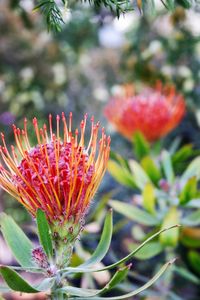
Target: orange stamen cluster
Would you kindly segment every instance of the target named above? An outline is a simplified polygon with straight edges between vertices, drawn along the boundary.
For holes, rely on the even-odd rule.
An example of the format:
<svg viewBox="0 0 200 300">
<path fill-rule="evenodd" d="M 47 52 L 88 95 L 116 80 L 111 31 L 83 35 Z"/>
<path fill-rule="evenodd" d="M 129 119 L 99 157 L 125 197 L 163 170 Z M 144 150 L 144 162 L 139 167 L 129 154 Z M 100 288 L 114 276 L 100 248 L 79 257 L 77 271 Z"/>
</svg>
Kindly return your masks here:
<svg viewBox="0 0 200 300">
<path fill-rule="evenodd" d="M 38 143 L 35 147 L 31 147 L 27 130 L 27 119 L 24 120 L 24 129 L 21 130 L 14 125 L 13 128 L 16 145 L 16 149 L 12 145 L 9 153 L 3 133 L 1 136 L 3 145 L 0 148 L 0 153 L 3 161 L 0 167 L 0 183 L 1 187 L 21 202 L 34 217 L 38 208 L 42 209 L 46 214 L 50 222 L 57 220 L 67 220 L 72 218 L 76 221 L 83 217 L 87 210 L 90 202 L 94 195 L 101 181 L 106 169 L 110 148 L 110 138 L 106 137 L 103 127 L 101 131 L 101 137 L 98 143 L 99 122 L 95 124 L 93 117 L 91 120 L 91 136 L 86 148 L 84 140 L 87 116 L 86 114 L 80 125 L 80 139 L 78 128 L 73 135 L 72 130 L 72 112 L 69 116 L 69 124 L 67 124 L 65 115 L 62 112 L 63 136 L 62 140 L 60 136 L 60 115 L 56 119 L 56 134 L 52 131 L 52 115 L 49 116 L 49 133 L 45 124 L 43 128 L 39 129 L 37 119 L 33 118 L 33 124 Z"/>
<path fill-rule="evenodd" d="M 177 126 L 185 114 L 185 102 L 182 95 L 178 94 L 173 86 L 169 86 L 163 87 L 161 83 L 158 83 L 155 89 L 149 88 L 145 89 L 142 94 L 134 94 L 134 90 L 127 86 L 123 87 L 123 94 L 115 97 L 107 104 L 104 111 L 105 115 L 111 123 L 113 123 L 118 131 L 127 138 L 131 140 L 136 131 L 140 131 L 146 138 L 150 142 L 156 141 L 167 134 Z"/>
</svg>

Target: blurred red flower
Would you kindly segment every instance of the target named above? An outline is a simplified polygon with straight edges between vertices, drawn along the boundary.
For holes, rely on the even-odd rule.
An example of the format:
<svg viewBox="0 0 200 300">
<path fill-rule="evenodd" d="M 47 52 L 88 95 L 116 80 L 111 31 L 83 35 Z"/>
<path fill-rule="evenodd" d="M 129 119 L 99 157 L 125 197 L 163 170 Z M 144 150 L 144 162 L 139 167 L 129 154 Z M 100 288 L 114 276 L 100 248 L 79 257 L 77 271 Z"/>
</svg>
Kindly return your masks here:
<svg viewBox="0 0 200 300">
<path fill-rule="evenodd" d="M 122 93 L 113 97 L 104 109 L 104 113 L 107 118 L 116 128 L 120 133 L 130 140 L 132 139 L 135 132 L 140 131 L 146 138 L 150 142 L 156 141 L 167 134 L 177 126 L 182 119 L 185 113 L 185 102 L 183 96 L 176 92 L 175 86 L 164 86 L 159 82 L 155 88 L 145 88 L 141 94 L 135 94 L 133 86 L 129 85 L 122 86 Z"/>
<path fill-rule="evenodd" d="M 50 223 L 57 221 L 63 222 L 69 220 L 77 223 L 83 218 L 105 172 L 109 156 L 110 144 L 110 138 L 106 137 L 103 127 L 99 143 L 98 138 L 99 123 L 95 124 L 93 117 L 91 120 L 91 135 L 88 145 L 86 145 L 84 139 L 87 115 L 86 114 L 80 125 L 80 139 L 78 129 L 72 134 L 72 114 L 70 113 L 68 125 L 64 113 L 62 114 L 63 134 L 63 139 L 60 135 L 60 115 L 56 119 L 56 133 L 53 133 L 52 126 L 52 115 L 49 116 L 49 133 L 46 124 L 39 130 L 37 119 L 33 119 L 34 130 L 37 138 L 37 145 L 32 147 L 29 140 L 27 129 L 27 119 L 24 120 L 24 129 L 21 130 L 13 125 L 16 147 L 11 146 L 11 151 L 9 152 L 5 142 L 4 134 L 1 135 L 3 145 L 0 148 L 2 163 L 0 167 L 0 186 L 18 200 L 34 217 L 38 208 L 42 209 L 45 213 Z"/>
</svg>

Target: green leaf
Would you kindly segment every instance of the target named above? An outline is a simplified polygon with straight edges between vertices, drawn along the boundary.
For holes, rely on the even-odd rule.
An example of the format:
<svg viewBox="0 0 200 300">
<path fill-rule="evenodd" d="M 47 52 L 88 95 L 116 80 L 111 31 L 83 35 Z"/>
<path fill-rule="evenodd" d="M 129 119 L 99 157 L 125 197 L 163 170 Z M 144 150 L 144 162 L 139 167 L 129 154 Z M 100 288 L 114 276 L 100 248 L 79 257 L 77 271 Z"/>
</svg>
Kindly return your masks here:
<svg viewBox="0 0 200 300">
<path fill-rule="evenodd" d="M 147 244 L 134 256 L 138 259 L 143 260 L 149 259 L 159 254 L 163 251 L 164 248 L 163 247 L 159 242 L 151 242 Z M 131 252 L 139 246 L 138 244 L 131 243 L 128 246 L 128 248 Z"/>
<path fill-rule="evenodd" d="M 56 295 L 63 294 L 65 294 L 78 297 L 79 300 L 79 297 L 85 297 L 82 299 L 88 299 L 90 296 L 92 300 L 94 295 L 95 297 L 98 293 L 99 295 L 100 290 L 92 289 L 79 288 L 71 286 L 66 286 L 62 288 L 60 288 L 55 291 L 55 299 L 59 299 L 59 297 L 56 297 Z M 75 299 L 77 299 L 78 298 L 73 298 Z M 72 298 L 68 298 L 71 299 L 73 299 Z"/>
<path fill-rule="evenodd" d="M 112 215 L 112 210 L 110 210 L 107 215 L 105 221 L 103 231 L 101 236 L 100 241 L 95 251 L 91 257 L 91 258 L 82 264 L 78 266 L 78 268 L 82 268 L 89 267 L 95 264 L 100 262 L 104 257 L 108 251 L 110 246 L 112 235 L 113 228 Z"/>
<path fill-rule="evenodd" d="M 191 265 L 194 271 L 195 270 L 200 276 L 200 256 L 198 252 L 194 251 L 190 251 L 188 255 L 189 260 Z"/>
<path fill-rule="evenodd" d="M 163 151 L 162 156 L 162 162 L 161 160 L 163 168 L 167 181 L 171 184 L 173 184 L 175 176 L 174 173 L 173 169 L 172 164 L 171 158 L 169 152 L 165 151 Z"/>
<path fill-rule="evenodd" d="M 180 200 L 180 204 L 184 204 L 183 205 L 190 201 L 190 200 L 195 198 L 197 195 L 197 178 L 195 177 L 191 177 L 187 182 L 184 187 L 179 197 Z"/>
<path fill-rule="evenodd" d="M 180 276 L 181 276 L 185 279 L 191 281 L 193 283 L 198 284 L 200 283 L 200 279 L 188 270 L 185 268 L 174 265 L 173 268 L 176 273 Z"/>
<path fill-rule="evenodd" d="M 146 210 L 150 213 L 154 215 L 155 213 L 155 193 L 153 185 L 151 183 L 147 183 L 142 193 L 143 199 L 143 205 Z"/>
<path fill-rule="evenodd" d="M 200 209 L 196 211 L 195 211 L 192 213 L 183 218 L 181 222 L 182 225 L 191 227 L 200 225 Z"/>
<path fill-rule="evenodd" d="M 184 235 L 185 236 L 181 237 L 181 243 L 185 246 L 189 248 L 198 248 L 196 249 L 200 248 L 200 239 L 198 238 L 196 238 Z"/>
<path fill-rule="evenodd" d="M 150 178 L 148 176 L 144 170 L 140 165 L 139 163 L 138 163 L 134 160 L 130 160 L 129 163 L 130 168 L 133 175 L 133 179 L 136 185 L 139 189 L 143 190 L 143 189 L 147 183 L 151 182 Z"/>
<path fill-rule="evenodd" d="M 35 293 L 47 291 L 52 287 L 55 281 L 55 278 L 53 277 L 49 278 L 45 278 L 40 284 L 36 286 L 32 286 L 22 278 L 19 274 L 9 267 L 5 266 L 0 266 L 0 273 L 3 278 L 9 287 L 10 288 L 15 291 L 27 293 Z"/>
<path fill-rule="evenodd" d="M 1 230 L 4 238 L 6 242 L 10 248 L 14 256 L 21 266 L 26 267 L 33 267 L 35 266 L 32 260 L 32 252 L 33 246 L 31 242 L 24 233 L 21 229 L 12 218 L 4 213 L 3 212 L 0 216 L 0 220 Z"/>
<path fill-rule="evenodd" d="M 177 3 L 184 7 L 186 9 L 188 9 L 192 7 L 192 1 L 188 0 L 177 0 Z"/>
<path fill-rule="evenodd" d="M 156 165 L 151 157 L 147 156 L 146 157 L 142 159 L 141 164 L 144 170 L 145 170 L 149 177 L 152 181 L 154 184 L 158 184 L 158 182 L 161 178 L 161 174 L 159 169 Z"/>
<path fill-rule="evenodd" d="M 157 232 L 148 238 L 135 249 L 125 257 L 110 265 L 106 266 L 102 268 L 83 268 L 75 267 L 77 268 L 70 267 L 64 268 L 66 269 L 61 269 L 60 272 L 66 272 L 67 275 L 73 273 L 73 274 L 78 273 L 83 273 L 100 272 L 106 270 L 112 269 L 124 263 L 129 260 L 141 250 L 146 244 L 150 242 L 164 232 L 178 227 L 178 225 L 174 225 L 169 227 L 168 227 L 161 230 Z"/>
<path fill-rule="evenodd" d="M 114 288 L 122 281 L 125 279 L 132 264 L 131 264 L 127 266 L 125 266 L 123 267 L 116 271 L 116 272 L 109 282 L 101 291 L 101 293 L 103 293 L 109 291 Z"/>
<path fill-rule="evenodd" d="M 0 266 L 0 273 L 7 284 L 12 290 L 21 292 L 30 293 L 38 293 L 39 291 L 34 288 L 28 283 L 20 276 L 13 270 L 8 267 L 4 266 Z"/>
<path fill-rule="evenodd" d="M 131 220 L 137 222 L 138 222 L 141 224 L 149 226 L 154 226 L 159 224 L 160 222 L 158 219 L 147 212 L 139 208 L 132 204 L 132 205 L 120 201 L 114 200 L 110 200 L 109 203 L 114 210 L 123 215 L 127 217 Z"/>
<path fill-rule="evenodd" d="M 172 155 L 172 161 L 173 165 L 176 165 L 183 162 L 192 156 L 193 154 L 192 144 L 187 144 L 189 145 L 186 145 L 182 147 L 176 152 Z"/>
<path fill-rule="evenodd" d="M 181 177 L 181 181 L 186 181 L 190 178 L 195 176 L 198 180 L 200 177 L 200 157 L 198 157 L 194 159 L 189 165 Z"/>
<path fill-rule="evenodd" d="M 116 162 L 112 160 L 109 160 L 108 163 L 108 172 L 112 175 L 115 180 L 121 184 L 131 188 L 135 188 L 135 183 L 133 178 L 131 174 L 125 167 L 121 166 Z"/>
<path fill-rule="evenodd" d="M 168 231 L 161 234 L 160 237 L 160 241 L 162 245 L 175 247 L 177 245 L 179 237 L 179 230 L 178 228 L 174 228 L 172 231 Z M 165 217 L 161 228 L 165 228 L 172 225 L 179 224 L 179 213 L 176 207 L 171 207 L 171 208 Z"/>
<path fill-rule="evenodd" d="M 169 10 L 174 10 L 175 6 L 175 0 L 164 0 L 166 4 L 166 6 L 167 6 Z"/>
<path fill-rule="evenodd" d="M 145 138 L 143 134 L 140 132 L 135 132 L 133 138 L 134 154 L 135 152 L 136 157 L 140 160 L 144 157 L 148 155 L 150 151 L 150 146 L 148 142 Z"/>
<path fill-rule="evenodd" d="M 45 214 L 42 210 L 38 209 L 37 211 L 36 218 L 38 231 L 39 235 L 39 239 L 42 246 L 48 258 L 51 258 L 53 254 L 53 249 L 51 237 L 51 231 Z"/>
<path fill-rule="evenodd" d="M 126 277 L 131 265 L 120 268 L 120 269 L 115 272 L 115 273 L 111 279 L 106 285 L 104 288 L 98 290 L 96 289 L 88 289 L 78 288 L 70 286 L 67 286 L 56 290 L 57 293 L 68 294 L 72 295 L 70 296 L 87 297 L 93 297 L 100 294 L 104 293 L 111 290 L 112 289 L 118 284 Z"/>
<path fill-rule="evenodd" d="M 132 292 L 128 293 L 124 295 L 113 297 L 93 297 L 92 300 L 112 300 L 116 300 L 129 299 L 134 296 L 140 293 L 148 288 L 156 282 L 160 277 L 168 268 L 170 266 L 174 263 L 174 260 L 171 260 L 161 267 L 161 269 L 154 275 L 152 279 L 151 279 L 145 284 L 141 287 Z M 80 297 L 79 300 L 88 300 L 88 298 Z M 77 298 L 71 297 L 69 299 L 74 300 Z"/>
</svg>

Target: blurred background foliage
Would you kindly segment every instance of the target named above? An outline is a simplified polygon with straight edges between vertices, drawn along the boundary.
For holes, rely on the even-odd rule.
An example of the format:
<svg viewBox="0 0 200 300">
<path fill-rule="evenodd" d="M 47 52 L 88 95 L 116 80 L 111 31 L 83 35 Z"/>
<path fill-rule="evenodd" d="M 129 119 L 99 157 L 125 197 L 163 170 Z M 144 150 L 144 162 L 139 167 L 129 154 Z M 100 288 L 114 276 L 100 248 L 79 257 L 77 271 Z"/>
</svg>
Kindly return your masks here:
<svg viewBox="0 0 200 300">
<path fill-rule="evenodd" d="M 6 132 L 8 142 L 13 143 L 12 129 L 10 125 L 14 122 L 21 126 L 24 115 L 31 121 L 33 116 L 37 116 L 41 123 L 46 119 L 49 113 L 73 112 L 75 127 L 79 124 L 84 113 L 86 112 L 107 127 L 112 137 L 112 151 L 119 153 L 127 158 L 134 158 L 132 144 L 119 135 L 107 122 L 103 115 L 103 108 L 110 97 L 117 89 L 120 84 L 133 83 L 139 91 L 145 85 L 154 85 L 158 79 L 166 83 L 172 83 L 176 85 L 178 91 L 184 95 L 187 106 L 187 113 L 182 123 L 162 141 L 162 148 L 167 147 L 178 135 L 182 146 L 192 142 L 194 150 L 200 147 L 199 131 L 200 117 L 200 33 L 199 16 L 200 4 L 194 1 L 194 8 L 186 10 L 183 6 L 187 7 L 189 1 L 176 1 L 175 5 L 169 13 L 159 0 L 155 10 L 150 10 L 147 6 L 145 15 L 141 15 L 140 10 L 135 6 L 135 10 L 117 18 L 113 12 L 103 6 L 99 7 L 82 3 L 72 3 L 72 9 L 65 11 L 62 29 L 59 33 L 48 32 L 42 14 L 38 11 L 32 11 L 37 3 L 30 0 L 23 1 L 15 0 L 0 0 L 0 130 Z M 88 251 L 84 252 L 81 245 L 77 244 L 77 253 L 74 257 L 74 264 L 87 256 L 91 249 L 95 248 L 96 242 L 105 212 L 105 207 L 111 197 L 126 202 L 131 202 L 133 197 L 138 191 L 118 184 L 111 176 L 107 174 L 96 197 L 96 202 L 92 206 L 85 232 L 82 241 Z M 175 277 L 175 285 L 170 276 L 165 278 L 146 294 L 142 294 L 138 299 L 175 299 L 198 300 L 200 296 L 199 285 L 199 271 L 189 268 L 189 272 L 185 276 Z M 122 257 L 122 252 L 127 253 L 127 238 L 130 245 L 133 241 L 133 232 L 138 234 L 140 241 L 147 232 L 140 224 L 126 220 L 118 214 L 115 217 L 115 233 L 111 250 L 107 259 L 111 261 L 115 260 L 115 256 Z M 138 263 L 125 284 L 119 288 L 126 291 L 139 283 L 144 282 L 157 267 L 163 254 Z M 1 192 L 0 209 L 5 210 L 18 221 L 34 240 L 35 236 L 33 226 L 25 210 L 12 199 Z M 76 280 L 84 287 L 94 286 L 95 282 L 102 285 L 102 278 L 89 279 L 86 275 Z M 0 239 L 0 262 L 12 262 L 6 247 Z M 191 254 L 194 265 L 199 263 L 199 245 Z M 183 258 L 186 253 L 184 246 L 178 244 L 178 252 Z M 193 157 L 199 155 L 196 153 L 187 159 L 187 165 Z M 199 226 L 195 234 L 199 239 Z M 145 275 L 141 276 L 137 273 L 136 269 Z M 109 274 L 105 273 L 105 278 L 109 278 Z"/>
</svg>

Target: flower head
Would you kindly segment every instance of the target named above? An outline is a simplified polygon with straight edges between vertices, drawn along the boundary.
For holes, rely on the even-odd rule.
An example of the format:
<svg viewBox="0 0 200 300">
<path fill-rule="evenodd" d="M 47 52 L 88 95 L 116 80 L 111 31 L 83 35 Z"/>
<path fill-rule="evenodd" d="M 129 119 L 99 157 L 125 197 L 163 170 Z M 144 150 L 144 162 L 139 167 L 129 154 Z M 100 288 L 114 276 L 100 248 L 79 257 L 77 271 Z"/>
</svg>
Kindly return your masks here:
<svg viewBox="0 0 200 300">
<path fill-rule="evenodd" d="M 56 119 L 56 133 L 53 132 L 52 125 L 52 115 L 49 116 L 49 131 L 44 123 L 43 128 L 39 129 L 37 119 L 33 118 L 33 125 L 37 140 L 37 146 L 30 145 L 27 129 L 27 119 L 24 120 L 24 129 L 20 129 L 13 125 L 16 147 L 12 146 L 9 152 L 5 141 L 4 134 L 1 134 L 2 144 L 0 151 L 2 162 L 0 166 L 0 183 L 1 187 L 17 199 L 34 217 L 38 208 L 42 209 L 45 213 L 50 223 L 68 221 L 78 222 L 84 216 L 105 172 L 109 156 L 110 144 L 110 138 L 106 137 L 103 127 L 101 131 L 101 137 L 98 142 L 99 123 L 95 124 L 93 117 L 91 120 L 91 135 L 87 145 L 85 143 L 86 114 L 80 125 L 80 138 L 78 128 L 72 134 L 72 112 L 69 116 L 69 122 L 68 125 L 64 113 L 62 113 L 62 128 L 60 128 L 60 116 L 58 115 Z M 63 138 L 61 138 L 61 129 L 63 133 Z"/>
<path fill-rule="evenodd" d="M 131 140 L 136 131 L 140 131 L 145 136 L 148 141 L 153 142 L 164 136 L 177 126 L 185 114 L 185 103 L 181 94 L 178 94 L 173 86 L 167 86 L 163 87 L 159 81 L 155 89 L 149 88 L 145 89 L 141 94 L 135 94 L 133 89 L 129 86 L 125 86 L 122 88 L 123 94 L 115 97 L 107 104 L 104 111 L 105 115 L 111 123 L 113 123 L 118 131 L 127 138 Z"/>
</svg>

